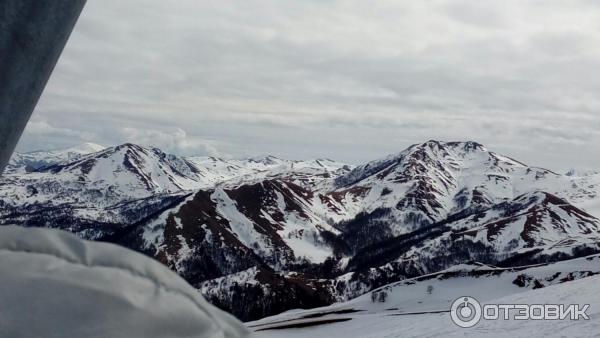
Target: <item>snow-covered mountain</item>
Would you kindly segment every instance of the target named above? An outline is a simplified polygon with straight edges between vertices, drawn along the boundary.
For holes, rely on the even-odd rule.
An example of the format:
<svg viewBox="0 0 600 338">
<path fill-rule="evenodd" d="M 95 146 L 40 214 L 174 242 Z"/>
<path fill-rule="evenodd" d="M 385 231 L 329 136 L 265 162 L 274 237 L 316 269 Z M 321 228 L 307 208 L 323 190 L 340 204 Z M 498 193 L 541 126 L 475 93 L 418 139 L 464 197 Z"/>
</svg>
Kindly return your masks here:
<svg viewBox="0 0 600 338">
<path fill-rule="evenodd" d="M 43 214 L 42 225 L 63 227 L 53 223 L 52 218 L 48 213 L 69 209 L 68 214 L 81 219 L 118 223 L 128 222 L 131 212 L 137 213 L 135 222 L 147 216 L 139 204 L 158 203 L 167 200 L 169 205 L 194 191 L 201 189 L 211 189 L 224 182 L 249 176 L 253 179 L 266 176 L 287 177 L 301 183 L 312 182 L 323 180 L 333 172 L 347 172 L 345 165 L 329 161 L 291 161 L 268 158 L 269 161 L 259 161 L 255 159 L 232 161 L 214 158 L 186 158 L 167 154 L 158 149 L 131 144 L 124 144 L 88 154 L 79 154 L 69 159 L 61 155 L 72 154 L 71 150 L 54 152 L 56 157 L 46 157 L 45 165 L 35 169 L 23 162 L 21 167 L 14 167 L 0 179 L 0 203 L 4 208 L 0 214 L 9 215 L 10 222 L 37 224 L 32 215 Z M 76 149 L 86 149 L 90 145 L 85 145 Z M 155 207 L 147 211 L 156 212 Z M 66 212 L 59 212 L 63 217 Z M 71 224 L 80 222 L 68 221 Z M 62 217 L 61 222 L 67 221 Z"/>
<path fill-rule="evenodd" d="M 449 142 L 429 141 L 422 144 L 414 145 L 400 153 L 359 166 L 349 173 L 336 179 L 337 188 L 334 192 L 344 207 L 341 214 L 345 218 L 352 218 L 358 213 L 370 213 L 380 209 L 389 209 L 396 226 L 389 230 L 395 235 L 415 230 L 422 226 L 441 221 L 452 214 L 468 208 L 484 208 L 535 191 L 543 191 L 567 198 L 573 203 L 584 202 L 597 197 L 598 177 L 560 175 L 546 169 L 531 167 L 510 158 L 487 150 L 483 145 L 473 142 Z"/>
<path fill-rule="evenodd" d="M 0 180 L 0 223 L 63 228 L 85 238 L 114 242 L 142 252 L 166 264 L 203 292 L 208 299 L 245 320 L 255 319 L 293 308 L 321 306 L 350 299 L 388 283 L 435 272 L 472 260 L 506 267 L 567 259 L 600 251 L 600 222 L 596 217 L 600 208 L 600 174 L 560 174 L 534 167 L 488 150 L 479 143 L 428 141 L 382 159 L 354 167 L 330 160 L 292 161 L 269 156 L 239 160 L 210 157 L 181 157 L 164 153 L 159 149 L 126 144 L 27 170 L 13 169 Z"/>
</svg>

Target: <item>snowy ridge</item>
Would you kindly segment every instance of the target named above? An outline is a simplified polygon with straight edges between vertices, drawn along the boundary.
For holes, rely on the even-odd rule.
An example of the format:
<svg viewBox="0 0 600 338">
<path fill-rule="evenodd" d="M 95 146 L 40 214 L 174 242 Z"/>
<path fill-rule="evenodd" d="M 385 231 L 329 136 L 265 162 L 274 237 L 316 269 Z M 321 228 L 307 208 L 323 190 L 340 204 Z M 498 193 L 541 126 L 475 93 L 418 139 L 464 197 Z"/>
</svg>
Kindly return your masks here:
<svg viewBox="0 0 600 338">
<path fill-rule="evenodd" d="M 204 181 L 204 187 L 208 188 L 213 187 L 218 184 L 224 184 L 233 186 L 269 178 L 276 178 L 285 177 L 301 185 L 313 186 L 331 177 L 336 177 L 349 171 L 352 166 L 327 159 L 320 159 L 303 161 L 287 160 L 271 156 L 252 158 L 240 160 L 224 159 L 212 157 L 189 157 L 185 160 L 192 165 L 196 170 L 196 174 Z"/>
</svg>

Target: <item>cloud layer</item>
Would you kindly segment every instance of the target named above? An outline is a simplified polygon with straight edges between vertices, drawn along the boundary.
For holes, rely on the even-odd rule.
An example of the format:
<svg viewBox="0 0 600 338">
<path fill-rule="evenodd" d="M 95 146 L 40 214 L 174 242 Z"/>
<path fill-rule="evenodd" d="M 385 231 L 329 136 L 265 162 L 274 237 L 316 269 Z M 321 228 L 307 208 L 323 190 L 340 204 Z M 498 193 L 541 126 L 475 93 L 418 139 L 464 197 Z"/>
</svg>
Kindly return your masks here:
<svg viewBox="0 0 600 338">
<path fill-rule="evenodd" d="M 283 1 L 275 0 L 213 1 L 107 0 L 88 3 L 20 145 L 20 150 L 67 146 L 86 140 L 110 145 L 125 142 L 149 143 L 180 154 L 209 154 L 235 157 L 269 153 L 290 158 L 328 157 L 351 162 L 367 161 L 428 139 L 456 140 L 473 139 L 531 164 L 562 170 L 572 167 L 600 168 L 600 138 L 600 6 L 591 0 L 417 1 Z"/>
</svg>

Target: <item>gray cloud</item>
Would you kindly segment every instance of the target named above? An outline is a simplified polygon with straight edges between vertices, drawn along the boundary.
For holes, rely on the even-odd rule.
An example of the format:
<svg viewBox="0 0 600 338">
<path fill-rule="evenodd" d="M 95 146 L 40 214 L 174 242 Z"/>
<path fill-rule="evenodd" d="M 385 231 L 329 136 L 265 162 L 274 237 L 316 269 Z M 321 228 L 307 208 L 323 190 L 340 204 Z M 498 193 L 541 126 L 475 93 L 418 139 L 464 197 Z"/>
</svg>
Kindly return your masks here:
<svg viewBox="0 0 600 338">
<path fill-rule="evenodd" d="M 235 157 L 269 153 L 290 158 L 327 157 L 353 162 L 370 160 L 427 139 L 474 139 L 532 164 L 563 170 L 573 166 L 600 168 L 600 160 L 588 154 L 600 151 L 599 114 L 600 77 L 593 72 L 600 67 L 600 6 L 588 0 L 559 1 L 511 0 L 501 1 L 451 0 L 415 1 L 290 1 L 268 0 L 244 1 L 211 1 L 107 0 L 88 3 L 35 114 L 34 122 L 76 132 L 42 136 L 34 123 L 30 125 L 19 147 L 20 151 L 87 141 L 111 144 L 126 142 L 152 143 L 174 153 L 221 154 Z"/>
</svg>

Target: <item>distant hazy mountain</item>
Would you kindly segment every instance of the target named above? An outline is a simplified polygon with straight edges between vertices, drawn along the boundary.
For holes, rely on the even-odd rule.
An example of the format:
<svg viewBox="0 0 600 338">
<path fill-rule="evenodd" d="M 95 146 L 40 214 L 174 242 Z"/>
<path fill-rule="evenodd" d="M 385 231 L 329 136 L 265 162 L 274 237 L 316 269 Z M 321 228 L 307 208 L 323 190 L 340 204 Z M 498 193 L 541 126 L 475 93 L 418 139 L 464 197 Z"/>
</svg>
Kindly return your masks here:
<svg viewBox="0 0 600 338">
<path fill-rule="evenodd" d="M 38 151 L 23 153 L 15 153 L 10 160 L 7 169 L 12 171 L 17 169 L 32 170 L 38 169 L 48 165 L 66 161 L 74 160 L 81 156 L 99 151 L 105 149 L 105 147 L 94 143 L 86 143 L 63 150 L 45 151 Z"/>
</svg>

